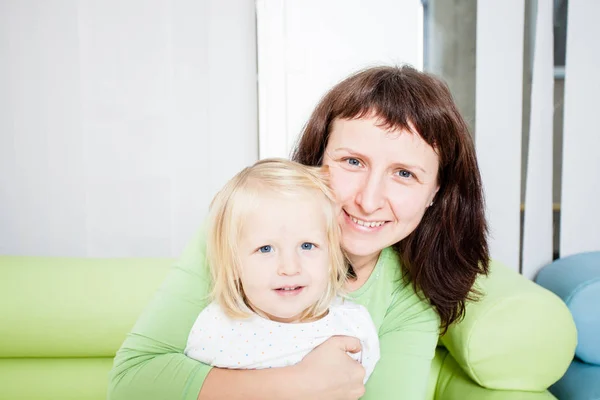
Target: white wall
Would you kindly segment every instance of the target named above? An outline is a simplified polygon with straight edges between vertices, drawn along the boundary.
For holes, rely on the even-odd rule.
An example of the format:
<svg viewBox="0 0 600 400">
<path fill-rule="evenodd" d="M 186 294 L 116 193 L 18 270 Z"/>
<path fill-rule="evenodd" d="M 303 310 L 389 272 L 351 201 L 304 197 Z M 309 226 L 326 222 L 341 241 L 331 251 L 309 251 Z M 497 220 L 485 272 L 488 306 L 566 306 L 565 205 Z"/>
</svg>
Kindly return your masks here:
<svg viewBox="0 0 600 400">
<path fill-rule="evenodd" d="M 0 254 L 83 256 L 177 256 L 203 218 L 213 193 L 234 173 L 257 158 L 255 11 L 253 1 L 238 1 L 234 7 L 220 0 L 184 1 L 155 0 L 82 2 L 74 0 L 52 1 L 0 1 Z"/>
<path fill-rule="evenodd" d="M 600 36 L 600 26 L 598 22 L 600 15 L 600 2 L 588 0 L 570 0 L 568 13 L 564 111 L 562 187 L 561 208 L 560 252 L 562 257 L 577 253 L 591 251 L 600 251 L 600 173 L 600 126 L 598 122 L 598 93 L 600 93 L 600 50 L 597 41 Z"/>
<path fill-rule="evenodd" d="M 523 34 L 524 30 L 524 0 L 509 0 L 501 2 L 479 0 L 477 4 L 476 85 L 476 147 L 486 198 L 487 215 L 490 231 L 490 249 L 491 257 L 519 271 L 520 227 L 520 202 L 522 119 Z"/>
<path fill-rule="evenodd" d="M 352 72 L 364 67 L 383 64 L 411 64 L 418 69 L 422 69 L 423 49 L 422 6 L 420 0 L 257 0 L 258 71 L 259 79 L 260 157 L 287 157 L 316 104 L 329 88 Z"/>
<path fill-rule="evenodd" d="M 328 88 L 351 72 L 368 65 L 409 63 L 422 68 L 422 12 L 420 0 L 327 0 L 256 0 L 225 1 L 219 0 L 144 0 L 83 2 L 75 0 L 5 0 L 0 3 L 0 254 L 87 256 L 177 256 L 203 218 L 213 193 L 234 173 L 259 157 L 273 156 L 286 157 L 315 104 Z M 524 0 L 478 3 L 477 73 L 477 149 L 485 185 L 492 236 L 492 257 L 519 269 L 519 232 L 523 40 Z M 600 216 L 598 207 L 600 170 L 594 96 L 600 90 L 598 46 L 594 45 L 598 7 L 594 1 L 570 1 L 565 108 L 561 249 L 562 256 L 581 251 L 600 250 Z M 534 77 L 522 272 L 531 278 L 548 257 L 549 219 L 549 122 L 548 75 L 549 50 L 548 1 L 543 3 L 543 32 L 538 32 Z"/>
</svg>

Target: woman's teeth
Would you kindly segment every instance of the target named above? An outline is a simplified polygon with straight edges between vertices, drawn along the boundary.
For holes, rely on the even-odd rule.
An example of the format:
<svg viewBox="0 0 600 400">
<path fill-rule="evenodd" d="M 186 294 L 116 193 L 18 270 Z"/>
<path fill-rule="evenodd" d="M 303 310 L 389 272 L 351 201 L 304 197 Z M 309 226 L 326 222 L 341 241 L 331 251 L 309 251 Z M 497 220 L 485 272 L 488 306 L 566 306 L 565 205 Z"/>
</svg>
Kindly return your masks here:
<svg viewBox="0 0 600 400">
<path fill-rule="evenodd" d="M 375 221 L 369 222 L 361 220 L 358 219 L 352 216 L 350 216 L 351 220 L 355 223 L 361 226 L 370 227 L 378 227 L 384 224 L 386 222 L 384 221 Z"/>
</svg>

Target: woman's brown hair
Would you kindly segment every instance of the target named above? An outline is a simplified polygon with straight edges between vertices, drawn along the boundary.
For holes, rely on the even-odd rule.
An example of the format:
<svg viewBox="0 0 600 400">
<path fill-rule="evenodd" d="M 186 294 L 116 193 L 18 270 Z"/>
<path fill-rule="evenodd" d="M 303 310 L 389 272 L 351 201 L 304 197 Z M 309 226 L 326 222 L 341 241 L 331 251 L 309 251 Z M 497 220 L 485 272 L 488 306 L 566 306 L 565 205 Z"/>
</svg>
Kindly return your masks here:
<svg viewBox="0 0 600 400">
<path fill-rule="evenodd" d="M 420 223 L 412 233 L 395 245 L 402 261 L 404 278 L 412 284 L 415 291 L 424 295 L 440 316 L 442 333 L 452 324 L 464 316 L 466 302 L 475 299 L 477 294 L 473 287 L 476 276 L 488 273 L 489 259 L 483 190 L 473 142 L 467 125 L 457 109 L 447 85 L 440 79 L 430 74 L 420 72 L 409 66 L 393 67 L 382 66 L 363 70 L 347 78 L 332 88 L 321 100 L 308 121 L 292 155 L 293 160 L 312 166 L 321 165 L 328 140 L 332 122 L 336 119 L 357 119 L 374 115 L 382 120 L 384 128 L 412 131 L 422 137 L 436 152 L 439 158 L 438 182 L 440 186 L 433 205 L 427 209 Z"/>
</svg>

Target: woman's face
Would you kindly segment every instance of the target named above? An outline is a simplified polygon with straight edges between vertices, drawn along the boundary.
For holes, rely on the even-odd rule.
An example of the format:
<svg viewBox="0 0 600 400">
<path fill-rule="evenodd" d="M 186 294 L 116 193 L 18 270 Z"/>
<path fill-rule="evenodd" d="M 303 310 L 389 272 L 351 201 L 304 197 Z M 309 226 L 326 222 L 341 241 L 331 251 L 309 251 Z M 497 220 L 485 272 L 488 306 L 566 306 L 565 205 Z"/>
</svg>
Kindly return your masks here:
<svg viewBox="0 0 600 400">
<path fill-rule="evenodd" d="M 400 241 L 406 237 L 416 228 L 439 188 L 437 177 L 439 163 L 437 154 L 419 135 L 405 130 L 387 130 L 376 125 L 381 121 L 374 117 L 350 120 L 337 119 L 333 122 L 328 143 L 324 155 L 324 164 L 330 167 L 330 183 L 343 210 L 340 216 L 343 246 L 353 264 L 359 266 L 377 256 L 381 250 Z"/>
</svg>

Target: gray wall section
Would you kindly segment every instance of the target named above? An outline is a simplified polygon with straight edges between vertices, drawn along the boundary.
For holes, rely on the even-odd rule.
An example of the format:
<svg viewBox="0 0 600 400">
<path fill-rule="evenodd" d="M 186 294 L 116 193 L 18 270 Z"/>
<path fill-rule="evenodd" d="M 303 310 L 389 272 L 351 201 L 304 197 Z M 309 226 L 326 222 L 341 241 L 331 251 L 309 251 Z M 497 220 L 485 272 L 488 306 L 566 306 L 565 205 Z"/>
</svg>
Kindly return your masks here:
<svg viewBox="0 0 600 400">
<path fill-rule="evenodd" d="M 553 201 L 555 205 L 553 214 L 554 230 L 554 255 L 556 259 L 559 255 L 560 241 L 560 211 L 562 179 L 562 163 L 563 141 L 563 120 L 564 98 L 564 78 L 555 78 L 554 93 L 554 99 L 553 152 Z"/>
<path fill-rule="evenodd" d="M 424 26 L 425 48 L 425 70 L 443 77 L 449 86 L 459 108 L 470 127 L 474 133 L 476 112 L 475 107 L 476 61 L 476 30 L 477 0 L 428 0 L 424 2 L 426 22 Z"/>
<path fill-rule="evenodd" d="M 535 39 L 536 8 L 533 1 L 525 1 L 525 28 L 523 34 L 524 46 L 523 69 L 523 98 L 522 102 L 523 106 L 522 131 L 522 155 L 521 188 L 521 203 L 525 203 L 527 165 L 529 146 L 529 135 L 531 108 L 531 101 L 533 58 Z"/>
</svg>

